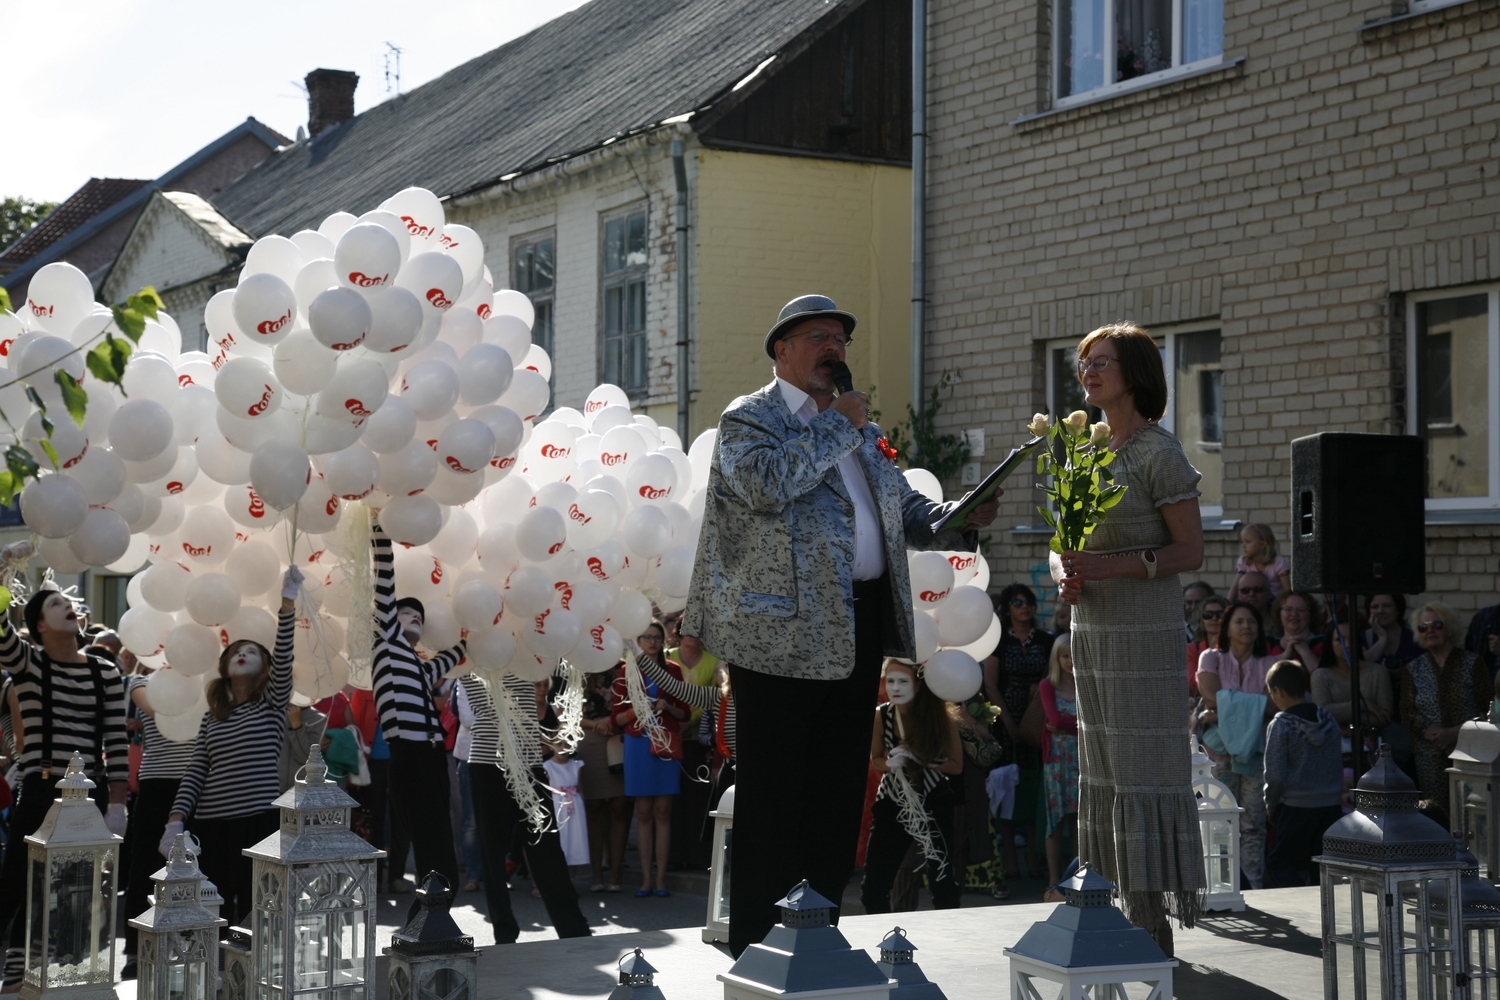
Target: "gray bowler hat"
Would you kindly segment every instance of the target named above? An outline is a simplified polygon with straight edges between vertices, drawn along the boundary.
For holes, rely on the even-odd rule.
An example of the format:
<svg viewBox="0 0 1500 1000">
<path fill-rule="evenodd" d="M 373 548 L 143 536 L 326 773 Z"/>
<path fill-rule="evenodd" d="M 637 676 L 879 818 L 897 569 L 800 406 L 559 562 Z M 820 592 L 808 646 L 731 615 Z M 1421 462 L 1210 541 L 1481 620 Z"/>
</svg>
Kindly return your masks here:
<svg viewBox="0 0 1500 1000">
<path fill-rule="evenodd" d="M 775 356 L 774 345 L 791 327 L 808 320 L 825 317 L 837 319 L 841 322 L 847 335 L 851 336 L 856 324 L 856 319 L 853 314 L 839 309 L 830 297 L 812 294 L 797 297 L 786 304 L 780 311 L 777 322 L 766 336 L 764 344 L 766 353 L 774 360 Z"/>
</svg>

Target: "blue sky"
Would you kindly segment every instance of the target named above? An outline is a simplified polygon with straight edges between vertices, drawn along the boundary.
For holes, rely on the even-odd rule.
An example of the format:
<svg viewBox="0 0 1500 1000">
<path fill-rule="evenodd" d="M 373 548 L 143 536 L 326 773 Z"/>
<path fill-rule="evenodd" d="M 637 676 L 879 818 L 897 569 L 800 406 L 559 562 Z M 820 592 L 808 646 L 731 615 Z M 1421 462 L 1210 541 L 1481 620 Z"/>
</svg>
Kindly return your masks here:
<svg viewBox="0 0 1500 1000">
<path fill-rule="evenodd" d="M 7 108 L 8 151 L 0 160 L 0 195 L 60 201 L 92 176 L 153 178 L 250 115 L 290 137 L 306 120 L 306 99 L 297 86 L 308 71 L 321 66 L 360 73 L 355 109 L 362 112 L 389 97 L 384 73 L 387 41 L 401 47 L 401 87 L 406 91 L 577 6 L 584 0 L 261 0 L 252 4 L 175 0 L 21 0 L 7 5 L 7 74 L 14 96 Z"/>
</svg>

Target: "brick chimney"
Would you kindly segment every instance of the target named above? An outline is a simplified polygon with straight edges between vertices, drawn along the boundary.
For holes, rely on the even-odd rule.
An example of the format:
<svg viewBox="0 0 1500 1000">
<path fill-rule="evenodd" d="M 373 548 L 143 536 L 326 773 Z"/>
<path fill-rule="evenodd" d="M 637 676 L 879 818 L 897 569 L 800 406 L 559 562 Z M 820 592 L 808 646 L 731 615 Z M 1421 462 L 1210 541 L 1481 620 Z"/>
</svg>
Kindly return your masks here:
<svg viewBox="0 0 1500 1000">
<path fill-rule="evenodd" d="M 308 135 L 315 137 L 327 129 L 340 124 L 354 117 L 354 94 L 359 78 L 355 72 L 320 68 L 308 73 L 304 79 L 308 94 L 309 112 Z"/>
</svg>

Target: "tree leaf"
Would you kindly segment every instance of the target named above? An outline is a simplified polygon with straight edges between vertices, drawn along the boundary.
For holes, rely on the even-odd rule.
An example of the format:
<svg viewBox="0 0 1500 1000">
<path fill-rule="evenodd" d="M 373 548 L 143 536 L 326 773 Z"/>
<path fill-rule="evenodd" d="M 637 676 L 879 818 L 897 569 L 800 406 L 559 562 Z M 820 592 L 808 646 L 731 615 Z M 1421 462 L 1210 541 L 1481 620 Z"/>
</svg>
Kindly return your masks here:
<svg viewBox="0 0 1500 1000">
<path fill-rule="evenodd" d="M 13 309 L 8 291 L 4 287 L 0 287 L 0 312 L 13 312 Z"/>
<path fill-rule="evenodd" d="M 13 474 L 8 470 L 0 470 L 0 505 L 9 506 L 12 502 L 17 491 L 17 483 Z"/>
<path fill-rule="evenodd" d="M 125 368 L 132 353 L 131 345 L 115 338 L 110 334 L 106 334 L 105 341 L 90 350 L 85 357 L 86 364 L 89 371 L 97 379 L 119 387 L 122 395 L 126 395 L 122 381 Z"/>
<path fill-rule="evenodd" d="M 118 306 L 112 306 L 111 310 L 115 324 L 121 332 L 133 343 L 137 344 L 145 329 L 145 319 L 140 312 L 130 308 Z"/>
<path fill-rule="evenodd" d="M 1054 535 L 1049 542 L 1049 550 L 1060 555 L 1065 551 L 1060 535 Z"/>
<path fill-rule="evenodd" d="M 51 462 L 54 470 L 61 471 L 61 464 L 59 456 L 50 440 L 46 438 L 41 438 L 38 442 L 40 446 Z"/>
<path fill-rule="evenodd" d="M 127 298 L 126 307 L 144 317 L 155 320 L 159 311 L 165 310 L 165 305 L 153 286 L 148 285 Z"/>
<path fill-rule="evenodd" d="M 64 403 L 68 411 L 80 428 L 84 425 L 88 399 L 87 392 L 82 387 L 70 374 L 58 368 L 54 373 L 54 379 L 61 389 Z"/>
<path fill-rule="evenodd" d="M 6 468 L 17 480 L 16 489 L 27 479 L 37 477 L 39 466 L 29 451 L 19 444 L 12 444 L 5 451 Z"/>
</svg>

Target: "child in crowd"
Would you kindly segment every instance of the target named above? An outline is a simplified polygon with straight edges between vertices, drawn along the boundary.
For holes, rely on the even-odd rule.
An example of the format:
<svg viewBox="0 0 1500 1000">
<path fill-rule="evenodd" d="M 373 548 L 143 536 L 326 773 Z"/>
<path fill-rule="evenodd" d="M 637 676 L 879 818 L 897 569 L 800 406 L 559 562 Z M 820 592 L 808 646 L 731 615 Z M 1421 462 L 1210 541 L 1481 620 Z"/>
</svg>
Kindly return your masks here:
<svg viewBox="0 0 1500 1000">
<path fill-rule="evenodd" d="M 1327 710 L 1307 701 L 1308 680 L 1301 664 L 1293 660 L 1280 660 L 1268 671 L 1266 685 L 1278 711 L 1267 729 L 1265 757 L 1265 803 L 1271 820 L 1272 846 L 1267 862 L 1267 888 L 1304 885 L 1302 872 L 1311 868 L 1311 857 L 1320 852 L 1323 834 L 1342 815 L 1343 771 L 1341 733 L 1337 722 Z"/>
<path fill-rule="evenodd" d="M 1290 568 L 1285 558 L 1278 554 L 1276 537 L 1271 527 L 1265 524 L 1254 523 L 1245 525 L 1241 533 L 1242 554 L 1236 564 L 1236 578 L 1230 590 L 1230 601 L 1238 600 L 1241 577 L 1250 573 L 1258 573 L 1264 576 L 1269 586 L 1273 600 L 1290 588 Z"/>
<path fill-rule="evenodd" d="M 1076 842 L 1075 830 L 1079 796 L 1079 766 L 1076 700 L 1070 634 L 1057 636 L 1050 652 L 1048 677 L 1039 683 L 1039 697 L 1045 717 L 1046 736 L 1044 740 L 1043 787 L 1047 828 L 1045 846 L 1050 886 L 1060 882 L 1063 859 L 1061 840 L 1065 831 Z"/>
</svg>

